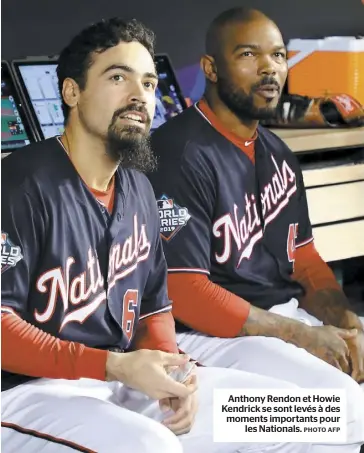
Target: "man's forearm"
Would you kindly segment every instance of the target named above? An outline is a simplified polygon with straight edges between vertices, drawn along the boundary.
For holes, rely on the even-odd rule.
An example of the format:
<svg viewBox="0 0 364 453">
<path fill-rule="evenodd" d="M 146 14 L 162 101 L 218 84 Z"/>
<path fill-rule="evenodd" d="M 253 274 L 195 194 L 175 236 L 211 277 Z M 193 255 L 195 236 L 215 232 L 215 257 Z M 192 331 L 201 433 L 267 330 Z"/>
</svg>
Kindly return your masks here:
<svg viewBox="0 0 364 453">
<path fill-rule="evenodd" d="M 295 270 L 293 275 L 293 279 L 299 282 L 305 289 L 306 294 L 300 302 L 300 306 L 312 315 L 319 319 L 326 325 L 330 325 L 341 328 L 356 328 L 363 329 L 359 319 L 352 310 L 346 297 L 335 277 L 334 273 L 321 257 L 315 248 L 313 242 L 296 250 Z"/>
<path fill-rule="evenodd" d="M 321 320 L 324 324 L 342 328 L 354 328 L 364 330 L 360 320 L 357 315 L 353 312 L 349 302 L 342 290 L 334 289 L 321 289 L 311 294 L 300 302 L 300 306 L 312 315 Z"/>
<path fill-rule="evenodd" d="M 2 339 L 1 349 L 2 357 L 2 369 L 8 372 L 41 378 L 64 379 L 76 380 L 82 378 L 105 380 L 105 375 L 107 356 L 107 351 L 87 347 L 79 343 L 62 340 L 51 335 L 26 322 L 16 315 L 5 313 L 1 317 Z"/>
<path fill-rule="evenodd" d="M 240 333 L 240 336 L 258 336 L 275 337 L 297 346 L 301 346 L 302 340 L 306 334 L 307 329 L 308 327 L 304 324 L 298 321 L 252 306 L 251 307 L 249 315 Z"/>
<path fill-rule="evenodd" d="M 168 275 L 168 293 L 171 300 L 173 300 L 173 314 L 176 319 L 193 329 L 208 335 L 223 338 L 233 338 L 239 335 L 241 327 L 245 322 L 248 316 L 251 307 L 249 303 L 218 285 L 210 281 L 206 275 L 190 273 L 173 273 Z"/>
<path fill-rule="evenodd" d="M 178 353 L 178 349 L 175 330 L 175 323 L 171 312 L 165 312 L 163 313 L 158 313 L 143 319 L 139 321 L 134 338 L 130 349 L 133 350 L 144 349 L 159 350 L 172 353 Z"/>
</svg>

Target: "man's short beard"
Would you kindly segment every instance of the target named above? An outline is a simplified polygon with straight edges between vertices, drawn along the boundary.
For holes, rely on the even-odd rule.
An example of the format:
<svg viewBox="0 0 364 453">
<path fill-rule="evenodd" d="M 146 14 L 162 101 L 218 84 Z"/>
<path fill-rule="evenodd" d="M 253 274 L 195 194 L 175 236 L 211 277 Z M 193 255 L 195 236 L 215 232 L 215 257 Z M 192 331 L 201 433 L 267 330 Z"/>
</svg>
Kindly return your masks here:
<svg viewBox="0 0 364 453">
<path fill-rule="evenodd" d="M 119 163 L 124 168 L 134 169 L 144 173 L 152 172 L 156 169 L 157 161 L 152 151 L 148 133 L 144 133 L 138 127 L 134 126 L 125 127 L 120 131 L 117 130 L 114 124 L 111 124 L 108 131 L 106 147 L 107 153 L 114 161 Z"/>
<path fill-rule="evenodd" d="M 217 83 L 217 90 L 220 98 L 231 111 L 240 119 L 244 122 L 250 122 L 256 120 L 266 120 L 274 118 L 276 114 L 277 107 L 270 107 L 267 103 L 267 107 L 258 108 L 254 106 L 254 102 L 253 91 L 249 94 L 233 85 L 232 83 L 225 79 L 220 77 Z"/>
</svg>

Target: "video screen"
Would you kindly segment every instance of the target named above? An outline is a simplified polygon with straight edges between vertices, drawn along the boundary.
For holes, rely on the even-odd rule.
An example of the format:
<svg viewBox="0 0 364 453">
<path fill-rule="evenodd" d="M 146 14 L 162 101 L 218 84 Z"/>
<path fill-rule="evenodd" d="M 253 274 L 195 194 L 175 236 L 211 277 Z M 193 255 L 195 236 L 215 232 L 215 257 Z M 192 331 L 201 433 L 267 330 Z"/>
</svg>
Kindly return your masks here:
<svg viewBox="0 0 364 453">
<path fill-rule="evenodd" d="M 26 124 L 26 120 L 24 116 L 17 92 L 8 67 L 6 64 L 2 63 L 1 66 L 1 152 L 8 152 L 29 144 L 33 139 L 29 129 Z"/>
<path fill-rule="evenodd" d="M 51 63 L 47 64 L 39 63 L 18 63 L 17 67 L 21 82 L 26 92 L 29 102 L 37 120 L 41 134 L 45 139 L 62 134 L 64 129 L 64 119 L 61 104 L 61 100 L 58 88 L 58 80 L 56 72 L 57 63 Z"/>
<path fill-rule="evenodd" d="M 154 119 L 152 125 L 152 131 L 158 128 L 169 119 L 181 113 L 187 106 L 169 59 L 167 55 L 156 55 L 155 60 L 159 80 L 156 95 L 156 109 Z"/>
<path fill-rule="evenodd" d="M 53 62 L 48 63 L 41 61 L 35 62 L 16 62 L 15 66 L 26 96 L 33 111 L 33 115 L 37 121 L 41 135 L 46 139 L 63 133 L 64 129 L 64 119 L 61 104 L 61 99 L 58 87 L 58 80 L 56 71 L 57 63 Z M 164 55 L 156 55 L 155 59 L 159 80 L 158 87 L 156 93 L 156 111 L 151 130 L 153 131 L 170 118 L 179 114 L 186 108 L 186 103 L 179 86 L 170 62 L 168 56 Z"/>
</svg>

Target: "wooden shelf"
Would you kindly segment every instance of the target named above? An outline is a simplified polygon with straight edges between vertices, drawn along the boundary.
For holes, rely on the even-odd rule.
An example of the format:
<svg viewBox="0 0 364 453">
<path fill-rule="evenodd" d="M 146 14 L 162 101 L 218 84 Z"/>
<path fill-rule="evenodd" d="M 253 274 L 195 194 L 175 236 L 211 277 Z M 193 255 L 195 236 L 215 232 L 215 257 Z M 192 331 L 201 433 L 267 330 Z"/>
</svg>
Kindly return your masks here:
<svg viewBox="0 0 364 453">
<path fill-rule="evenodd" d="M 364 225 L 364 219 L 350 222 L 334 224 L 321 227 L 313 228 L 313 233 L 317 250 L 325 261 L 328 262 L 346 259 L 355 257 L 364 256 L 364 241 L 363 237 Z"/>
<path fill-rule="evenodd" d="M 313 231 L 316 246 L 323 259 L 328 262 L 356 257 L 364 255 L 364 162 L 350 163 L 343 163 L 338 160 L 338 164 L 309 169 L 303 169 L 303 173 L 311 222 L 314 226 Z M 285 142 L 294 153 L 312 152 L 355 147 L 364 147 L 364 127 L 347 129 L 270 129 Z"/>
<path fill-rule="evenodd" d="M 272 132 L 279 136 L 290 148 L 293 152 L 297 153 L 306 151 L 310 151 L 358 146 L 364 146 L 364 127 L 359 128 L 343 129 L 285 129 L 271 128 Z"/>
<path fill-rule="evenodd" d="M 354 181 L 364 181 L 364 163 L 359 163 L 357 164 L 351 164 L 320 168 L 315 169 L 303 170 L 303 176 L 306 189 L 313 187 L 323 186 L 353 182 Z"/>
<path fill-rule="evenodd" d="M 364 201 L 363 197 L 364 191 L 364 180 L 360 181 L 335 185 L 323 186 L 306 190 L 310 218 L 312 225 L 326 224 L 331 223 L 345 221 L 357 218 L 364 218 Z M 364 229 L 361 241 L 364 243 Z"/>
</svg>

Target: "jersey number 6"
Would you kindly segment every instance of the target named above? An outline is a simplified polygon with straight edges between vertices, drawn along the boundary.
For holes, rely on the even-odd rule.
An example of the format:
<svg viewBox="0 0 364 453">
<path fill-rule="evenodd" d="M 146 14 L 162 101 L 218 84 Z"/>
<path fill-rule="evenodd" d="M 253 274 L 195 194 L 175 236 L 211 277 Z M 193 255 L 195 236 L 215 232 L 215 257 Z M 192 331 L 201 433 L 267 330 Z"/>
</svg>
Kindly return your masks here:
<svg viewBox="0 0 364 453">
<path fill-rule="evenodd" d="M 123 307 L 122 324 L 122 328 L 124 333 L 127 337 L 130 342 L 131 337 L 133 333 L 135 318 L 135 311 L 138 306 L 138 290 L 129 289 L 126 292 L 123 299 Z"/>
</svg>

